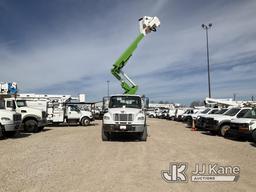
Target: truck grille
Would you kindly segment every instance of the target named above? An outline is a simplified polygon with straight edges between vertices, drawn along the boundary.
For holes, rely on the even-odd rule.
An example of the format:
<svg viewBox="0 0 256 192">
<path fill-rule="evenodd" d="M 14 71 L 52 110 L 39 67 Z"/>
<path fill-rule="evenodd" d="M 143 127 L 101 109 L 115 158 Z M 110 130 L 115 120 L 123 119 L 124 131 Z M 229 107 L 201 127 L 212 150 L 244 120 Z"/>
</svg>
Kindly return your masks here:
<svg viewBox="0 0 256 192">
<path fill-rule="evenodd" d="M 21 114 L 14 114 L 13 116 L 13 120 L 16 121 L 21 121 Z"/>
<path fill-rule="evenodd" d="M 121 122 L 133 121 L 133 115 L 131 114 L 114 114 L 114 121 L 123 121 Z"/>
<path fill-rule="evenodd" d="M 249 124 L 247 123 L 231 123 L 230 126 L 231 130 L 232 129 L 238 130 L 240 128 L 249 128 Z"/>
<path fill-rule="evenodd" d="M 42 118 L 47 118 L 47 113 L 44 111 L 42 111 Z"/>
</svg>

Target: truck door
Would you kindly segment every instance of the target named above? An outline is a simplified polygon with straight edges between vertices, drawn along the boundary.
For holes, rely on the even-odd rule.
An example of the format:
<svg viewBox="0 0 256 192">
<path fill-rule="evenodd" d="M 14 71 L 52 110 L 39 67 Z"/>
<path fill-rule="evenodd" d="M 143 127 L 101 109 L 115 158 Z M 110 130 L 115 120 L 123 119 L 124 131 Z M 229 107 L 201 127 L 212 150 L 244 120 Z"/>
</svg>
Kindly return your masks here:
<svg viewBox="0 0 256 192">
<path fill-rule="evenodd" d="M 15 110 L 16 108 L 15 101 L 13 100 L 7 100 L 6 103 L 6 109 L 9 110 Z"/>
<path fill-rule="evenodd" d="M 80 109 L 75 105 L 69 105 L 67 109 L 67 113 L 68 119 L 79 119 L 80 117 Z"/>
</svg>

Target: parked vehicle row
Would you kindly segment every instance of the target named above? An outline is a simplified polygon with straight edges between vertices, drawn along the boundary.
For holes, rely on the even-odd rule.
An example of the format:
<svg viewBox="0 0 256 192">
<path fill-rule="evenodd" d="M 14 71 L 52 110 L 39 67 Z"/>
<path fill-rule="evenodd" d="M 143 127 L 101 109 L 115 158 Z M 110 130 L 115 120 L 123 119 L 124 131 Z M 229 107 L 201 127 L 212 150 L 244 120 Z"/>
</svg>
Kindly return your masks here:
<svg viewBox="0 0 256 192">
<path fill-rule="evenodd" d="M 245 107 L 231 106 L 227 108 L 208 108 L 194 109 L 190 108 L 184 109 L 168 109 L 168 115 L 164 119 L 180 121 L 184 122 L 200 130 L 205 131 L 209 131 L 211 134 L 223 136 L 223 137 L 230 136 L 238 138 L 245 138 L 251 137 L 256 143 L 256 107 Z M 151 113 L 148 113 L 149 117 Z M 158 116 L 152 116 L 157 117 Z"/>
<path fill-rule="evenodd" d="M 79 104 L 88 104 L 90 103 L 71 102 L 71 96 L 67 97 L 60 95 L 47 95 L 25 94 L 17 94 L 17 83 L 0 83 L 0 138 L 5 137 L 9 137 L 14 136 L 21 131 L 30 132 L 34 132 L 34 133 L 42 131 L 44 127 L 50 124 L 67 124 L 74 123 L 79 124 L 85 126 L 89 125 L 94 119 L 92 112 L 87 110 L 83 110 L 81 106 L 79 109 Z"/>
</svg>

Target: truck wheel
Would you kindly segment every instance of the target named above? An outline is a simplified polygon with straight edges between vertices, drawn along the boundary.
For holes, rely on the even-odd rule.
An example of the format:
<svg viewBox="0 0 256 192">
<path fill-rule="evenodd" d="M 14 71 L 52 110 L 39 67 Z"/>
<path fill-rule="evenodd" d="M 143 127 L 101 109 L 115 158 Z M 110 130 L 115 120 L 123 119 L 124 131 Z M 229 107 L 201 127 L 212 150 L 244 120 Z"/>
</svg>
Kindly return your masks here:
<svg viewBox="0 0 256 192">
<path fill-rule="evenodd" d="M 140 137 L 141 142 L 142 141 L 146 141 L 147 139 L 148 134 L 147 133 L 147 127 L 145 127 L 143 132 Z"/>
<path fill-rule="evenodd" d="M 230 128 L 230 126 L 228 125 L 223 125 L 222 127 L 221 125 L 220 131 L 220 135 L 224 137 L 225 137 L 227 133 Z"/>
<path fill-rule="evenodd" d="M 90 119 L 87 117 L 83 117 L 81 121 L 81 124 L 84 126 L 88 126 L 90 123 Z"/>
<path fill-rule="evenodd" d="M 25 121 L 24 126 L 24 130 L 28 132 L 34 132 L 35 133 L 39 131 L 39 128 L 36 121 L 32 119 Z"/>
<path fill-rule="evenodd" d="M 152 118 L 155 116 L 151 114 L 149 117 Z"/>
<path fill-rule="evenodd" d="M 102 129 L 102 141 L 108 141 L 109 139 L 108 133 L 106 132 Z"/>
<path fill-rule="evenodd" d="M 252 137 L 254 142 L 256 143 L 256 131 L 255 129 L 252 133 Z"/>
<path fill-rule="evenodd" d="M 3 139 L 4 137 L 4 129 L 2 125 L 0 125 L 0 139 Z"/>
</svg>

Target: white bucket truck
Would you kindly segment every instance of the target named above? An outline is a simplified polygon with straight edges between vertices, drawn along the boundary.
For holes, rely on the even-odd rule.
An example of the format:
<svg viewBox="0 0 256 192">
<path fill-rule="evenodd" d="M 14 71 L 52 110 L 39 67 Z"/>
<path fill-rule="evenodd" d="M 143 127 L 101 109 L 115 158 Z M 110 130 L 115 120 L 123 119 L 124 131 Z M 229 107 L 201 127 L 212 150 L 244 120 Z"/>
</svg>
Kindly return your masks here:
<svg viewBox="0 0 256 192">
<path fill-rule="evenodd" d="M 108 97 L 104 97 L 103 105 L 105 113 L 103 117 L 102 130 L 102 140 L 105 141 L 110 140 L 113 133 L 125 134 L 129 133 L 133 133 L 138 135 L 141 141 L 147 141 L 147 135 L 146 112 L 146 108 L 148 104 L 148 99 L 137 95 L 119 94 L 121 95 L 115 95 Z"/>
<path fill-rule="evenodd" d="M 91 105 L 94 103 L 76 102 L 72 102 L 72 100 L 77 100 L 78 98 L 71 97 L 71 95 L 51 95 L 35 94 L 32 93 L 28 94 L 20 94 L 19 97 L 25 99 L 27 102 L 29 106 L 33 106 L 34 108 L 47 109 L 47 121 L 51 124 L 57 124 L 55 125 L 66 123 L 71 124 L 76 123 L 74 124 L 79 124 L 84 126 L 88 126 L 94 119 L 92 112 L 88 110 L 86 110 L 81 107 L 78 106 L 82 106 Z M 81 94 L 79 96 L 79 100 L 84 102 L 84 96 L 85 95 Z"/>
</svg>

